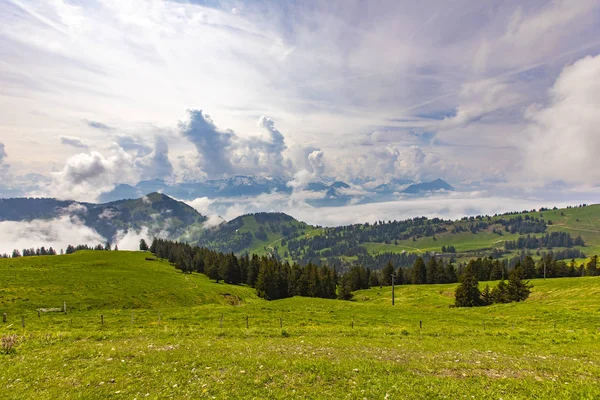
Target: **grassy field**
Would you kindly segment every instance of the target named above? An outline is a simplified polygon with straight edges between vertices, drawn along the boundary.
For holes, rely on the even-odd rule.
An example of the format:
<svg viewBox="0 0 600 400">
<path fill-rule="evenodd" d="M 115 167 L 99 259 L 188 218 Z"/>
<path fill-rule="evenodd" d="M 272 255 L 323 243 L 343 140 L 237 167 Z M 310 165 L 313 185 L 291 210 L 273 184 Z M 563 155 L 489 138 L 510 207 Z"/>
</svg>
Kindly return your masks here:
<svg viewBox="0 0 600 400">
<path fill-rule="evenodd" d="M 341 398 L 357 399 L 452 398 L 501 399 L 600 398 L 600 277 L 535 280 L 532 294 L 526 302 L 471 309 L 452 308 L 454 285 L 397 286 L 395 307 L 391 305 L 391 287 L 377 288 L 356 292 L 354 301 L 295 298 L 269 302 L 257 298 L 252 289 L 210 282 L 202 275 L 183 275 L 163 261 L 145 261 L 147 254 L 134 252 L 82 252 L 67 256 L 32 257 L 15 260 L 0 260 L 0 313 L 8 313 L 8 323 L 0 323 L 0 336 L 17 334 L 20 342 L 10 354 L 0 354 L 0 398 L 123 398 L 225 398 L 288 399 Z M 38 318 L 36 307 L 61 307 L 63 300 L 76 308 L 65 313 L 47 313 Z M 25 317 L 25 328 L 21 327 L 21 316 Z"/>
</svg>

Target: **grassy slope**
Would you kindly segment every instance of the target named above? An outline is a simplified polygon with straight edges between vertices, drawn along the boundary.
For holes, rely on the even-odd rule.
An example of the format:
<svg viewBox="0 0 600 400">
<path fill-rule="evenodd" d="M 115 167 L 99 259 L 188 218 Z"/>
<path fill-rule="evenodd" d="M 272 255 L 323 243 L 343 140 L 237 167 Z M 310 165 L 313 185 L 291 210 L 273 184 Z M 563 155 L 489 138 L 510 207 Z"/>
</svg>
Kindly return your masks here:
<svg viewBox="0 0 600 400">
<path fill-rule="evenodd" d="M 197 275 L 183 275 L 164 262 L 145 262 L 143 253 L 85 252 L 73 255 L 0 261 L 1 286 L 0 303 L 9 313 L 9 323 L 0 325 L 0 336 L 13 332 L 25 338 L 13 354 L 0 354 L 0 392 L 13 398 L 220 398 L 385 398 L 391 399 L 408 398 L 598 398 L 600 394 L 600 310 L 596 300 L 600 294 L 600 277 L 535 280 L 532 294 L 526 302 L 471 309 L 450 308 L 454 285 L 397 286 L 395 307 L 390 306 L 391 287 L 358 291 L 353 302 L 299 298 L 269 302 L 254 298 L 251 289 L 214 284 Z M 34 310 L 37 304 L 60 303 L 65 296 L 72 296 L 73 301 L 88 299 L 89 309 L 61 314 L 44 314 L 39 320 Z M 218 294 L 227 291 L 245 298 L 239 307 L 230 305 Z M 134 295 L 141 300 L 132 325 L 130 309 Z M 26 317 L 26 329 L 20 328 L 19 315 Z M 105 325 L 100 325 L 99 313 L 105 316 Z M 157 310 L 161 311 L 161 322 L 157 321 Z"/>
<path fill-rule="evenodd" d="M 182 275 L 164 261 L 145 261 L 150 253 L 119 251 L 81 251 L 71 255 L 28 257 L 0 260 L 0 275 L 2 279 L 0 287 L 0 313 L 26 309 L 62 307 L 65 300 L 69 307 L 88 309 L 123 308 L 153 308 L 179 306 L 191 306 L 206 303 L 221 303 L 227 300 L 221 293 L 228 293 L 244 299 L 256 298 L 253 289 L 212 283 L 203 275 Z"/>
</svg>

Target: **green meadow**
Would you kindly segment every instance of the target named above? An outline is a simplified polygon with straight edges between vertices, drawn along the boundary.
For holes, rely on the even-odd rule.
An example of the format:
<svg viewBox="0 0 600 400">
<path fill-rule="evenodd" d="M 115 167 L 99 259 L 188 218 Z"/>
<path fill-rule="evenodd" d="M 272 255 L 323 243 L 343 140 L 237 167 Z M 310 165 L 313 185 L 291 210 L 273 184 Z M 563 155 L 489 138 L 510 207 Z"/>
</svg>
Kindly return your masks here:
<svg viewBox="0 0 600 400">
<path fill-rule="evenodd" d="M 198 274 L 183 274 L 164 261 L 148 261 L 149 253 L 85 251 L 66 256 L 47 256 L 0 260 L 0 314 L 7 313 L 7 323 L 0 323 L 0 337 L 16 336 L 16 344 L 8 353 L 0 353 L 0 398 L 84 399 L 95 398 L 134 399 L 158 398 L 257 399 L 427 399 L 436 398 L 501 399 L 600 398 L 600 277 L 534 280 L 531 296 L 524 302 L 469 309 L 451 307 L 455 285 L 413 285 L 396 287 L 393 307 L 391 286 L 354 292 L 354 301 L 329 300 L 298 297 L 270 302 L 257 298 L 252 288 L 215 283 Z M 66 301 L 68 312 L 37 313 L 37 308 L 61 308 Z"/>
</svg>

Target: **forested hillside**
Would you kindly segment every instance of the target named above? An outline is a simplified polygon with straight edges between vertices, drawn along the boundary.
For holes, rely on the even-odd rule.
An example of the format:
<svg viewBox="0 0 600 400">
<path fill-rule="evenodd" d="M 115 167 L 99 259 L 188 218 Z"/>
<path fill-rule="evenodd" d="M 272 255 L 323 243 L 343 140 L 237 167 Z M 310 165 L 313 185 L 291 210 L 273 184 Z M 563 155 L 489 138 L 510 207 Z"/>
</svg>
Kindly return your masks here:
<svg viewBox="0 0 600 400">
<path fill-rule="evenodd" d="M 242 216 L 218 227 L 201 232 L 190 242 L 216 250 L 241 254 L 247 253 L 271 254 L 278 259 L 305 264 L 311 263 L 346 267 L 358 265 L 376 269 L 390 261 L 399 266 L 412 266 L 416 258 L 420 256 L 427 259 L 433 255 L 452 261 L 467 261 L 472 258 L 483 257 L 507 260 L 511 266 L 529 254 L 536 260 L 548 254 L 558 260 L 583 260 L 597 253 L 600 248 L 600 231 L 595 230 L 600 217 L 600 205 L 583 205 L 562 209 L 545 209 L 506 213 L 501 215 L 465 217 L 459 220 L 420 217 L 399 221 L 380 221 L 336 227 L 310 226 L 284 214 L 261 213 Z"/>
</svg>

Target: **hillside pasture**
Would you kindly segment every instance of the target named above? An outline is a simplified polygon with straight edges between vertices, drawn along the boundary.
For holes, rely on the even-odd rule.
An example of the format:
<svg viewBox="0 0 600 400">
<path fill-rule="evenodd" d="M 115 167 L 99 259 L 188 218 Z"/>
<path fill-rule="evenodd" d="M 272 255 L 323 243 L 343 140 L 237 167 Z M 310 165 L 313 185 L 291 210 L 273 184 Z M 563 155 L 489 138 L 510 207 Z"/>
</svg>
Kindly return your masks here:
<svg viewBox="0 0 600 400">
<path fill-rule="evenodd" d="M 268 398 L 275 399 L 340 398 L 376 399 L 487 398 L 597 398 L 600 394 L 600 309 L 596 300 L 600 294 L 600 277 L 533 280 L 532 296 L 524 302 L 469 309 L 452 308 L 454 285 L 399 286 L 395 288 L 396 304 L 391 306 L 391 287 L 355 291 L 354 301 L 294 298 L 269 302 L 255 297 L 251 288 L 214 283 L 199 274 L 183 275 L 165 261 L 147 261 L 145 252 L 95 252 L 17 260 L 0 260 L 1 287 L 0 313 L 8 312 L 8 322 L 0 325 L 0 336 L 17 335 L 18 343 L 8 354 L 0 354 L 0 394 L 16 399 L 37 398 Z M 60 306 L 65 298 L 69 304 L 86 303 L 88 307 L 37 316 L 38 305 Z M 236 294 L 242 301 L 230 302 L 222 293 Z"/>
</svg>

